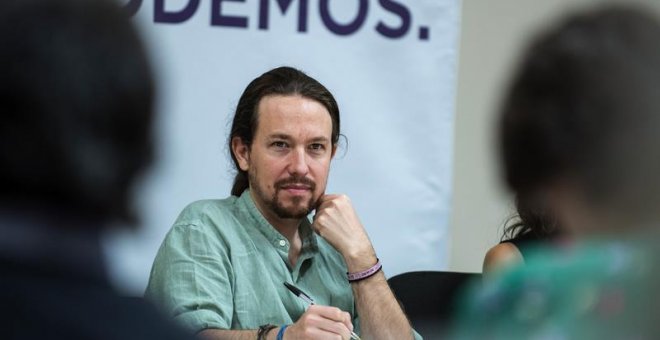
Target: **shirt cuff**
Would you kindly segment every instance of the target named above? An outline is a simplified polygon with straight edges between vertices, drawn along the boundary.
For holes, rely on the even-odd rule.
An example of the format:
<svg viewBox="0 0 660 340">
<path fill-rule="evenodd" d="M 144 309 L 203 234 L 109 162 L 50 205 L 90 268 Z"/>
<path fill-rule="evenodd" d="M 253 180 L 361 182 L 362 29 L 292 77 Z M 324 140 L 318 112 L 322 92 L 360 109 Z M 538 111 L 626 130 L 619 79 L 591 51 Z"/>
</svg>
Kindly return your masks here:
<svg viewBox="0 0 660 340">
<path fill-rule="evenodd" d="M 195 334 L 206 329 L 230 329 L 230 325 L 229 325 L 221 319 L 217 313 L 207 310 L 196 310 L 192 311 L 188 311 L 178 315 L 175 318 L 176 322 L 178 323 Z"/>
</svg>

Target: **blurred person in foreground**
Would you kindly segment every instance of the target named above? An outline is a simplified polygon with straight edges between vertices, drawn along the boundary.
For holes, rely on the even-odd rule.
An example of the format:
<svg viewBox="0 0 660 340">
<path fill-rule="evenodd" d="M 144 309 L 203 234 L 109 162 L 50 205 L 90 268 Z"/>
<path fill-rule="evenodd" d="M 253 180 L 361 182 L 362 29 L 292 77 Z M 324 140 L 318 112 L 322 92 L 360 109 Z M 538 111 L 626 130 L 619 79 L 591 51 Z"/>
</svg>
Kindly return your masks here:
<svg viewBox="0 0 660 340">
<path fill-rule="evenodd" d="M 493 273 L 497 273 L 512 267 L 525 264 L 525 260 L 528 259 L 539 246 L 557 245 L 559 243 L 561 232 L 556 220 L 547 209 L 543 209 L 538 202 L 518 196 L 515 198 L 516 211 L 516 215 L 507 220 L 501 242 L 489 249 L 485 256 L 483 266 L 483 273 L 489 276 Z"/>
<path fill-rule="evenodd" d="M 109 227 L 136 223 L 132 209 L 132 186 L 152 158 L 153 81 L 151 71 L 141 41 L 123 9 L 110 0 L 2 0 L 0 7 L 0 174 L 0 339 L 182 339 L 185 335 L 149 306 L 137 300 L 118 297 L 110 285 L 100 244 L 101 233 Z"/>
<path fill-rule="evenodd" d="M 535 39 L 529 48 L 513 80 L 501 114 L 500 136 L 506 181 L 514 192 L 539 199 L 551 210 L 561 226 L 581 240 L 563 252 L 541 251 L 529 259 L 526 266 L 519 267 L 473 290 L 457 325 L 457 338 L 515 339 L 655 339 L 660 333 L 658 288 L 660 281 L 660 182 L 657 178 L 660 170 L 660 23 L 645 10 L 611 5 L 571 16 Z"/>
</svg>

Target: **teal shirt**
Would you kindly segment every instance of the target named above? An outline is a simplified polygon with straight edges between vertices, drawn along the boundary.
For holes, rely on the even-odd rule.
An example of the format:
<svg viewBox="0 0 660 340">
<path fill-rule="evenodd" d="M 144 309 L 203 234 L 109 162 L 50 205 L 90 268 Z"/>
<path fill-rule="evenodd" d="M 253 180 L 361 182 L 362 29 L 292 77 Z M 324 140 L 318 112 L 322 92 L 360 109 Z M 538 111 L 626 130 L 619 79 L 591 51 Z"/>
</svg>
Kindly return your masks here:
<svg viewBox="0 0 660 340">
<path fill-rule="evenodd" d="M 288 259 L 289 241 L 269 224 L 257 209 L 247 189 L 240 198 L 232 197 L 221 200 L 205 200 L 192 203 L 184 209 L 167 235 L 156 256 L 145 295 L 186 327 L 195 332 L 210 328 L 221 329 L 255 329 L 264 324 L 291 324 L 300 318 L 308 305 L 288 291 L 283 282 L 292 283 L 312 297 L 317 304 L 337 307 L 351 314 L 356 333 L 360 331 L 352 291 L 346 277 L 347 269 L 342 256 L 329 244 L 314 233 L 308 220 L 304 219 L 299 228 L 303 244 L 301 253 L 295 266 L 291 266 Z"/>
<path fill-rule="evenodd" d="M 558 249 L 539 249 L 520 267 L 511 269 L 492 279 L 476 283 L 469 291 L 454 333 L 456 339 L 656 339 L 660 333 L 660 320 L 657 316 L 660 300 L 658 289 L 660 282 L 660 248 L 657 244 L 658 236 L 645 236 L 638 239 L 618 240 L 600 240 Z"/>
</svg>

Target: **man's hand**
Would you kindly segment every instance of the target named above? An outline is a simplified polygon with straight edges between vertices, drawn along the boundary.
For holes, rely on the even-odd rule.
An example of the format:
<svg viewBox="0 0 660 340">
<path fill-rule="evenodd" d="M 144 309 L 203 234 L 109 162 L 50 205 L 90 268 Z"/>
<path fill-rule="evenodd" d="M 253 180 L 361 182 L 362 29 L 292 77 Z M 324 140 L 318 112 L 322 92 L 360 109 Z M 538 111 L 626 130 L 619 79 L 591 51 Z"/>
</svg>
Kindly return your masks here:
<svg viewBox="0 0 660 340">
<path fill-rule="evenodd" d="M 334 340 L 345 339 L 350 339 L 350 334 L 353 329 L 350 314 L 335 307 L 311 305 L 303 315 L 293 324 L 286 329 L 285 334 L 285 339 L 330 339 Z"/>
<path fill-rule="evenodd" d="M 350 314 L 335 307 L 315 305 L 311 305 L 303 315 L 293 324 L 287 327 L 284 333 L 284 339 L 289 340 L 313 340 L 317 339 L 326 340 L 341 340 L 350 339 L 351 334 L 353 327 Z M 254 340 L 257 334 L 257 330 L 235 330 L 213 329 L 205 329 L 197 334 L 201 339 L 212 340 L 239 340 L 243 339 L 248 340 Z M 267 333 L 266 339 L 271 340 L 275 339 L 280 328 L 276 328 Z"/>
<path fill-rule="evenodd" d="M 345 195 L 325 195 L 320 198 L 312 226 L 315 231 L 335 248 L 338 252 L 342 254 L 347 263 L 349 270 L 356 271 L 363 270 L 370 267 L 376 262 L 374 249 L 355 211 L 349 198 Z"/>
<path fill-rule="evenodd" d="M 320 198 L 312 226 L 314 230 L 337 250 L 344 258 L 349 272 L 358 272 L 368 269 L 376 263 L 376 256 L 372 245 L 348 197 L 344 195 L 325 195 Z M 413 339 L 413 332 L 409 322 L 388 285 L 384 274 L 380 272 L 366 279 L 351 284 L 356 303 L 357 312 L 360 316 L 360 323 L 361 337 L 368 339 Z"/>
</svg>

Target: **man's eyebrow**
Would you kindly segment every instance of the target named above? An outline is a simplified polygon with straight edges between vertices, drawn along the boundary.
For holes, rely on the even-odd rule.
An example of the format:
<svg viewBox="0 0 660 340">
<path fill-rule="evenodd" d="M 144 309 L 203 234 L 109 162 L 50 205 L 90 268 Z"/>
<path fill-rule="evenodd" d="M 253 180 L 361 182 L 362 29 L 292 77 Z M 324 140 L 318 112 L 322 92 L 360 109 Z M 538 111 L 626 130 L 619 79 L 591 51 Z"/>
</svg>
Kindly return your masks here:
<svg viewBox="0 0 660 340">
<path fill-rule="evenodd" d="M 291 138 L 289 135 L 281 133 L 275 133 L 268 136 L 269 139 L 275 139 L 290 140 Z"/>
<path fill-rule="evenodd" d="M 269 139 L 287 140 L 291 140 L 292 138 L 291 136 L 283 133 L 274 133 L 268 136 Z M 331 140 L 330 139 L 324 136 L 317 136 L 319 137 L 315 137 L 308 140 L 307 143 L 327 143 Z"/>
<path fill-rule="evenodd" d="M 310 143 L 325 143 L 329 142 L 329 139 L 327 137 L 321 136 L 319 137 L 315 137 L 309 140 Z"/>
</svg>

